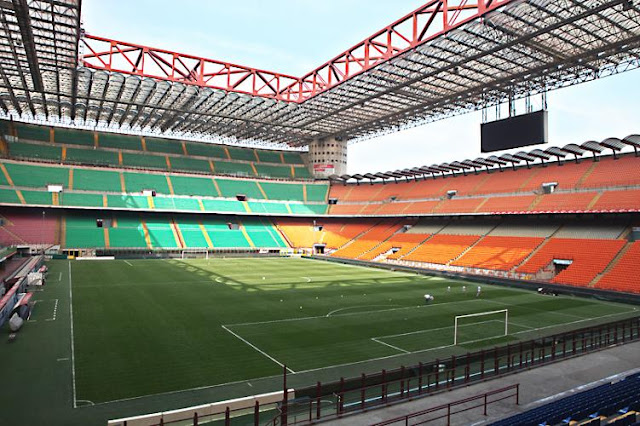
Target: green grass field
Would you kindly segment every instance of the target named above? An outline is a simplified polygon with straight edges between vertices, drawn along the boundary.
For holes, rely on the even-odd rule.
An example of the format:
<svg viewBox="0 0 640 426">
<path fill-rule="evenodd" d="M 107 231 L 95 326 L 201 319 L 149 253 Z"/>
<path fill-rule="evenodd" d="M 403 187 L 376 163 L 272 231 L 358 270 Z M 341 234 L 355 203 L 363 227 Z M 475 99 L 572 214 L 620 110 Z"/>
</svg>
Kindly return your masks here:
<svg viewBox="0 0 640 426">
<path fill-rule="evenodd" d="M 533 292 L 483 284 L 481 296 L 476 298 L 476 285 L 447 279 L 305 259 L 276 258 L 228 259 L 203 260 L 134 260 L 69 262 L 68 267 L 72 284 L 75 396 L 78 406 L 280 375 L 284 364 L 293 376 L 319 373 L 337 380 L 338 372 L 356 375 L 365 370 L 381 367 L 377 361 L 396 366 L 409 355 L 429 361 L 438 354 L 465 351 L 504 342 L 540 336 L 632 315 L 636 309 L 630 306 L 582 298 L 541 296 Z M 504 313 L 461 321 L 458 346 L 453 346 L 455 316 L 504 309 L 509 311 L 509 334 L 504 336 Z M 435 296 L 433 304 L 425 306 L 423 297 L 426 292 Z"/>
</svg>

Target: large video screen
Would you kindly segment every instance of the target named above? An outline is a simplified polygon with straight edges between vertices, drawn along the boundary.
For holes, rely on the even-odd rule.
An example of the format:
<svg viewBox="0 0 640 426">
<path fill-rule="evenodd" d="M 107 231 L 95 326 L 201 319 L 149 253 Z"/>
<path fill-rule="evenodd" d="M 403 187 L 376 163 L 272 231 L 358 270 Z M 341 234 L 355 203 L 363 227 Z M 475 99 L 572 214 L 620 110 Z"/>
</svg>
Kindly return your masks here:
<svg viewBox="0 0 640 426">
<path fill-rule="evenodd" d="M 485 153 L 533 145 L 547 143 L 548 141 L 548 116 L 547 111 L 539 111 L 535 112 L 487 123 L 481 124 L 481 151 Z"/>
</svg>

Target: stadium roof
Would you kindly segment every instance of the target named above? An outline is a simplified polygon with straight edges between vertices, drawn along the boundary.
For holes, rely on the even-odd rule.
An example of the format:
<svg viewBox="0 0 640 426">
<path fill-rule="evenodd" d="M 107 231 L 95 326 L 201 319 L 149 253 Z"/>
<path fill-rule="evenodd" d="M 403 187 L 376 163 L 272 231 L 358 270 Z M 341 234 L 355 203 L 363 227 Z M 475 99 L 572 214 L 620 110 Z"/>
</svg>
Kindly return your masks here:
<svg viewBox="0 0 640 426">
<path fill-rule="evenodd" d="M 640 6 L 629 0 L 433 0 L 381 30 L 301 78 L 83 34 L 80 24 L 81 0 L 0 0 L 0 55 L 0 108 L 6 116 L 132 131 L 142 131 L 180 137 L 217 137 L 275 145 L 303 146 L 314 139 L 326 137 L 359 140 L 502 102 L 634 69 L 640 65 Z"/>
</svg>

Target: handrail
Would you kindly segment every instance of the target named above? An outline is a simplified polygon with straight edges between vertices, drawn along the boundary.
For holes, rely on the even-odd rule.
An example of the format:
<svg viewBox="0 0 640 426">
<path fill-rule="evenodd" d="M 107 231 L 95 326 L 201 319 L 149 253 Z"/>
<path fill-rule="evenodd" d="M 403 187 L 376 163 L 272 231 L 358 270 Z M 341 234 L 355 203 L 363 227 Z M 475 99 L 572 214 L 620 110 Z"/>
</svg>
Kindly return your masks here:
<svg viewBox="0 0 640 426">
<path fill-rule="evenodd" d="M 516 398 L 516 405 L 519 405 L 519 383 L 474 396 L 409 414 L 391 419 L 372 425 L 373 426 L 382 426 L 391 425 L 402 421 L 404 425 L 409 425 L 409 420 L 418 417 L 444 410 L 448 410 L 446 414 L 423 421 L 415 424 L 423 424 L 444 418 L 447 418 L 447 424 L 450 424 L 450 420 L 452 415 L 472 410 L 476 408 L 483 407 L 485 417 L 487 414 L 487 406 L 494 403 L 499 402 L 512 397 Z M 476 401 L 483 400 L 481 404 L 475 405 L 456 411 L 452 411 L 452 408 L 461 405 Z M 502 394 L 515 389 L 515 393 L 504 396 L 494 400 L 489 400 L 490 396 Z"/>
</svg>

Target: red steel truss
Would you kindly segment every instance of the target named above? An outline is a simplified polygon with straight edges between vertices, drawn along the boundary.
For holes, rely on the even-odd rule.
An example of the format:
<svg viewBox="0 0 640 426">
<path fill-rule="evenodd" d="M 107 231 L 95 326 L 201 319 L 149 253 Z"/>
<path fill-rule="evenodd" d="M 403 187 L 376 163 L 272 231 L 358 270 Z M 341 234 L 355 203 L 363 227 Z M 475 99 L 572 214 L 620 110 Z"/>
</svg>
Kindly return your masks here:
<svg viewBox="0 0 640 426">
<path fill-rule="evenodd" d="M 481 18 L 486 13 L 517 0 L 432 0 L 347 50 L 301 78 L 229 63 L 85 34 L 81 42 L 85 49 L 80 65 L 90 68 L 206 87 L 291 102 L 300 103 L 351 78 L 470 21 Z"/>
</svg>

